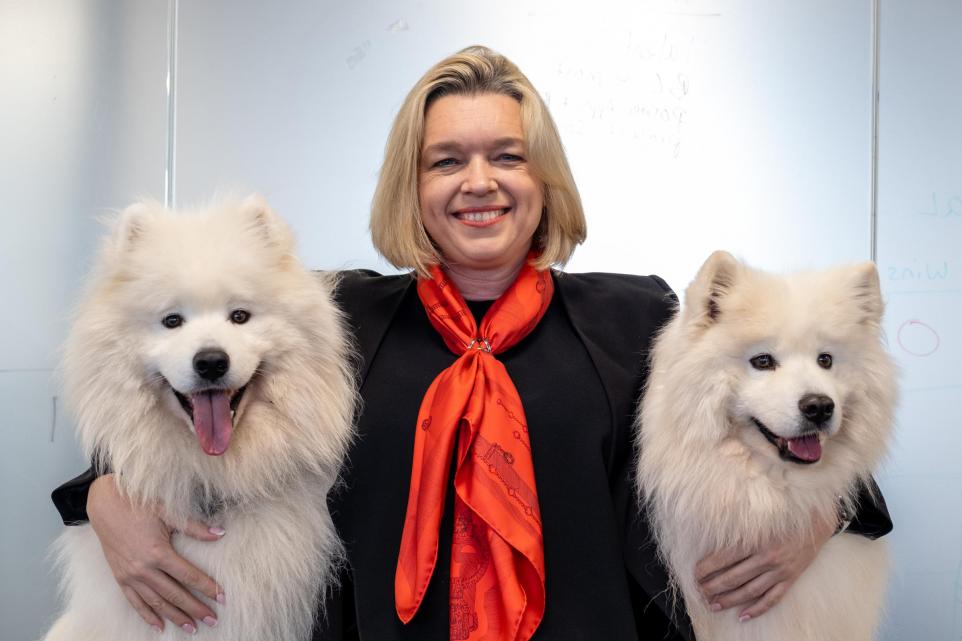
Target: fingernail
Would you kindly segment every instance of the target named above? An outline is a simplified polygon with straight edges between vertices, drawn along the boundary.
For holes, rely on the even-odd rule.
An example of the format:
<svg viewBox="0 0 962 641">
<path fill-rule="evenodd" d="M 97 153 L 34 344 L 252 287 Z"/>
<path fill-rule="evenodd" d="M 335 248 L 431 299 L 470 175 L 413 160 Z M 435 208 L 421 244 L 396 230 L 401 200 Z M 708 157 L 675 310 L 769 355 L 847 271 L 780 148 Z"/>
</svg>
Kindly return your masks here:
<svg viewBox="0 0 962 641">
<path fill-rule="evenodd" d="M 749 614 L 744 614 L 739 617 L 739 622 L 743 623 L 751 619 L 752 618 Z"/>
<path fill-rule="evenodd" d="M 156 625 L 153 625 L 151 626 L 156 633 L 161 634 L 163 629 Z"/>
<path fill-rule="evenodd" d="M 717 603 L 712 603 L 710 607 L 713 612 L 717 612 L 722 610 L 722 606 L 719 603 L 715 602 Z"/>
<path fill-rule="evenodd" d="M 222 528 L 217 526 L 213 526 L 208 529 L 209 533 L 219 537 L 224 536 L 227 532 Z"/>
<path fill-rule="evenodd" d="M 222 605 L 226 604 L 226 599 L 225 594 L 221 592 L 216 595 L 216 601 Z"/>
<path fill-rule="evenodd" d="M 186 623 L 182 625 L 182 629 L 188 633 L 194 635 L 192 634 L 196 634 L 197 630 L 195 626 L 190 623 Z"/>
<path fill-rule="evenodd" d="M 209 627 L 214 627 L 217 625 L 218 621 L 214 617 L 208 616 L 203 619 L 203 622 Z"/>
</svg>

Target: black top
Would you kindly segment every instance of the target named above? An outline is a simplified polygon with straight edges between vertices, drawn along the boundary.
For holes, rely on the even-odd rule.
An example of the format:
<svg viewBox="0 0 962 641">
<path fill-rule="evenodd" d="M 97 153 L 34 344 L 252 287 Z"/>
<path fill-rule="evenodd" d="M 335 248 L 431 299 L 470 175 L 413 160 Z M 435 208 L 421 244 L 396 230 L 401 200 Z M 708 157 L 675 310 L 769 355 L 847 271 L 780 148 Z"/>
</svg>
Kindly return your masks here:
<svg viewBox="0 0 962 641">
<path fill-rule="evenodd" d="M 656 330 L 670 317 L 676 301 L 664 282 L 657 278 L 603 274 L 564 275 L 555 276 L 556 294 L 539 326 L 517 346 L 500 355 L 520 394 L 528 420 L 544 533 L 547 599 L 545 617 L 533 639 L 542 641 L 694 639 L 684 612 L 673 612 L 677 630 L 667 624 L 666 574 L 657 561 L 646 522 L 639 514 L 631 483 L 633 414 L 646 373 L 647 348 Z M 341 584 L 328 598 L 326 620 L 318 624 L 315 641 L 361 639 L 365 641 L 448 640 L 447 590 L 451 533 L 451 490 L 442 524 L 438 563 L 418 614 L 404 627 L 394 611 L 393 581 L 407 501 L 416 417 L 423 394 L 436 375 L 456 359 L 427 321 L 410 277 L 347 271 L 336 294 L 347 312 L 359 347 L 363 405 L 359 421 L 359 435 L 349 455 L 343 482 L 330 498 L 332 515 L 348 549 L 348 565 L 341 574 Z M 54 501 L 67 523 L 85 519 L 86 491 L 93 474 L 89 472 L 54 491 Z M 866 491 L 851 530 L 878 537 L 892 528 L 883 500 L 875 503 Z"/>
</svg>

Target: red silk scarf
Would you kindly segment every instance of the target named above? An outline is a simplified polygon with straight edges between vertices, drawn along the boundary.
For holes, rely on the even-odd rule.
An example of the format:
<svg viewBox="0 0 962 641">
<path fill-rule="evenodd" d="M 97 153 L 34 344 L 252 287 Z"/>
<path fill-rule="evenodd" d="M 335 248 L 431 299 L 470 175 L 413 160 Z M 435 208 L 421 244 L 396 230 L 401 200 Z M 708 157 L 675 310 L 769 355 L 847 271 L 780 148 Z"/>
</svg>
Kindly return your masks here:
<svg viewBox="0 0 962 641">
<path fill-rule="evenodd" d="M 515 281 L 490 308 L 478 326 L 454 283 L 435 265 L 429 278 L 420 278 L 416 288 L 431 322 L 448 347 L 460 357 L 436 377 L 423 398 L 417 421 L 409 497 L 395 580 L 395 598 L 398 615 L 405 624 L 416 614 L 432 575 L 438 552 L 439 527 L 445 502 L 449 467 L 455 444 L 457 449 L 450 587 L 450 640 L 527 641 L 539 625 L 545 609 L 545 571 L 541 520 L 526 420 L 519 395 L 503 364 L 495 356 L 521 341 L 534 329 L 548 308 L 555 287 L 549 271 L 537 271 L 527 261 Z"/>
</svg>

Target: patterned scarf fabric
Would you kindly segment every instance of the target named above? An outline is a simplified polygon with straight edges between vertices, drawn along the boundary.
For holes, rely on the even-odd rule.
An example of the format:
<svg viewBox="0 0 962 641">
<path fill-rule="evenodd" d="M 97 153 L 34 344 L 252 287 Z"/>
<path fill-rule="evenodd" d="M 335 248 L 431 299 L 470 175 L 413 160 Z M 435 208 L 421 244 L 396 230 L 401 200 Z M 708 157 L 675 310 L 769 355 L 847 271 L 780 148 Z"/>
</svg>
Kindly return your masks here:
<svg viewBox="0 0 962 641">
<path fill-rule="evenodd" d="M 495 356 L 520 342 L 536 327 L 549 305 L 555 287 L 549 271 L 536 271 L 527 260 L 516 280 L 489 309 L 479 327 L 456 287 L 436 265 L 430 279 L 420 278 L 416 288 L 430 320 L 447 345 L 459 358 L 435 378 L 422 400 L 417 422 L 409 497 L 395 580 L 395 597 L 398 616 L 407 624 L 417 612 L 434 570 L 451 456 L 457 446 L 450 588 L 450 640 L 528 641 L 542 620 L 545 604 L 545 571 L 541 520 L 526 420 L 519 395 L 503 364 Z"/>
</svg>

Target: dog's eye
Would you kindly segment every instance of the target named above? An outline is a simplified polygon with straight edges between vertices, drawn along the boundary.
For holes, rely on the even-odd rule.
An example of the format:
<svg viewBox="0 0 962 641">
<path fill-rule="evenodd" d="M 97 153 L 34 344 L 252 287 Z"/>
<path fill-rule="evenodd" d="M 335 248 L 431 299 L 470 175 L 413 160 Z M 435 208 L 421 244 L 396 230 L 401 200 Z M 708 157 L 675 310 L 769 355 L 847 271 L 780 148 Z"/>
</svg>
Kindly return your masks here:
<svg viewBox="0 0 962 641">
<path fill-rule="evenodd" d="M 247 311 L 242 309 L 238 309 L 231 312 L 230 319 L 232 323 L 239 324 L 243 324 L 247 322 L 250 318 L 251 314 Z"/>
<path fill-rule="evenodd" d="M 773 356 L 769 354 L 759 354 L 750 359 L 750 363 L 755 369 L 762 370 L 772 370 L 776 368 L 777 363 Z"/>
<path fill-rule="evenodd" d="M 826 353 L 822 353 L 817 357 L 817 362 L 822 368 L 827 369 L 831 369 L 833 362 L 833 358 L 831 354 Z"/>
<path fill-rule="evenodd" d="M 161 322 L 163 326 L 169 329 L 173 329 L 178 327 L 182 325 L 184 321 L 183 317 L 179 314 L 173 313 L 164 317 Z"/>
</svg>

